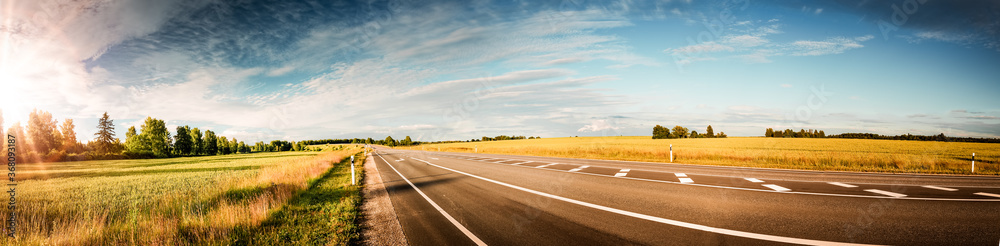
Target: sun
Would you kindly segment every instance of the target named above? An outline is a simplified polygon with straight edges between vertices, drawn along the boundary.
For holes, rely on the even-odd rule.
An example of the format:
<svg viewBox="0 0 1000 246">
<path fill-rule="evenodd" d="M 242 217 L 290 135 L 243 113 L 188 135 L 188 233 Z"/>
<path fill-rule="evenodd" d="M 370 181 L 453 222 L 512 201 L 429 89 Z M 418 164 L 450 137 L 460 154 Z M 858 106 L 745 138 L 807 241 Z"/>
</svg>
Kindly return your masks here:
<svg viewBox="0 0 1000 246">
<path fill-rule="evenodd" d="M 20 122 L 23 127 L 27 123 L 28 115 L 30 112 L 29 106 L 27 103 L 28 98 L 24 98 L 25 93 L 21 90 L 24 88 L 23 80 L 5 71 L 0 70 L 0 110 L 2 110 L 3 124 L 4 131 L 16 122 Z"/>
</svg>

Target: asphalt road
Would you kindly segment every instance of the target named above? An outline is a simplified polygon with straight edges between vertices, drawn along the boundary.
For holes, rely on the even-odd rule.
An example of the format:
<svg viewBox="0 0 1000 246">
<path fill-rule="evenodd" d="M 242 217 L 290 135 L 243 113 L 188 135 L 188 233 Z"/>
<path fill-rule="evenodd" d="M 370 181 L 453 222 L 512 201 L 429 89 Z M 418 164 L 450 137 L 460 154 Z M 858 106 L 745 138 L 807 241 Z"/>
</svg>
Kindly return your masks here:
<svg viewBox="0 0 1000 246">
<path fill-rule="evenodd" d="M 1000 177 L 959 177 L 932 175 L 893 175 L 738 168 L 521 156 L 449 153 L 379 149 L 374 158 L 407 241 L 413 245 L 719 245 L 830 244 L 954 245 L 1000 245 Z"/>
</svg>

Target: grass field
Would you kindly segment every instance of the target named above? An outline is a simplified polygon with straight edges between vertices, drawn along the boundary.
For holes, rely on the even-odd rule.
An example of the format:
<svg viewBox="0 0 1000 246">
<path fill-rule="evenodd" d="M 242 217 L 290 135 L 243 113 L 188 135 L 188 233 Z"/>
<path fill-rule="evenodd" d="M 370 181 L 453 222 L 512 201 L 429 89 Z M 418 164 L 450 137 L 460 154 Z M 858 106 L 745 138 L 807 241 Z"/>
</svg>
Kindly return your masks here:
<svg viewBox="0 0 1000 246">
<path fill-rule="evenodd" d="M 560 138 L 421 145 L 401 148 L 420 150 L 474 153 L 477 145 L 479 153 L 564 157 L 655 162 L 669 162 L 669 145 L 673 145 L 675 163 L 794 169 L 902 173 L 970 174 L 971 154 L 976 153 L 976 175 L 1000 175 L 1000 144 L 881 140 L 845 139 L 781 138 L 740 138 L 652 139 L 648 137 L 579 137 L 575 138 Z"/>
<path fill-rule="evenodd" d="M 125 160 L 22 164 L 17 166 L 17 238 L 0 240 L 4 245 L 135 245 L 246 244 L 251 245 L 272 244 L 313 244 L 318 241 L 343 246 L 359 234 L 352 224 L 358 213 L 354 211 L 360 201 L 359 188 L 348 185 L 350 178 L 346 158 L 360 152 L 361 148 L 351 145 L 335 145 L 322 152 L 278 152 L 217 156 L 138 160 Z M 317 216 L 320 211 L 327 223 L 304 219 Z M 10 217 L 6 208 L 0 217 L 5 221 Z M 310 222 L 309 232 L 297 225 Z"/>
</svg>

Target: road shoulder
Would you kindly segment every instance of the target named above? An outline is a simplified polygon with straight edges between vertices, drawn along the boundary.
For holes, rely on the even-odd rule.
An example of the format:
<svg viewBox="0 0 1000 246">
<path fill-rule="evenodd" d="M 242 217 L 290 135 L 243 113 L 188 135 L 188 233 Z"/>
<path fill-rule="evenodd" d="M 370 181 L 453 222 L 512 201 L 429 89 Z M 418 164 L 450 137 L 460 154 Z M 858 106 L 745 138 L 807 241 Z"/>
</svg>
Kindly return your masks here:
<svg viewBox="0 0 1000 246">
<path fill-rule="evenodd" d="M 364 201 L 361 207 L 363 219 L 362 228 L 362 245 L 380 246 L 383 245 L 408 245 L 387 192 L 383 183 L 375 162 L 370 153 L 366 159 L 364 167 L 365 173 L 365 185 L 363 191 Z"/>
</svg>

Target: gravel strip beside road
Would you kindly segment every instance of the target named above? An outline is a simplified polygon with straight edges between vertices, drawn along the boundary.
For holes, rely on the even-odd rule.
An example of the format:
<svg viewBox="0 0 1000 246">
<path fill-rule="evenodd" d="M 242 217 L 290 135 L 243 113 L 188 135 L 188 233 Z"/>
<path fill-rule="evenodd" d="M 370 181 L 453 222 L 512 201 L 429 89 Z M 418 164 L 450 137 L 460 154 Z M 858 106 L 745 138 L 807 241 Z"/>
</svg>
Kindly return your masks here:
<svg viewBox="0 0 1000 246">
<path fill-rule="evenodd" d="M 372 246 L 395 245 L 408 245 L 397 218 L 394 209 L 375 164 L 374 159 L 368 154 L 364 167 L 366 173 L 365 178 L 365 186 L 363 190 L 364 202 L 361 207 L 364 220 L 362 226 L 362 244 Z"/>
</svg>

